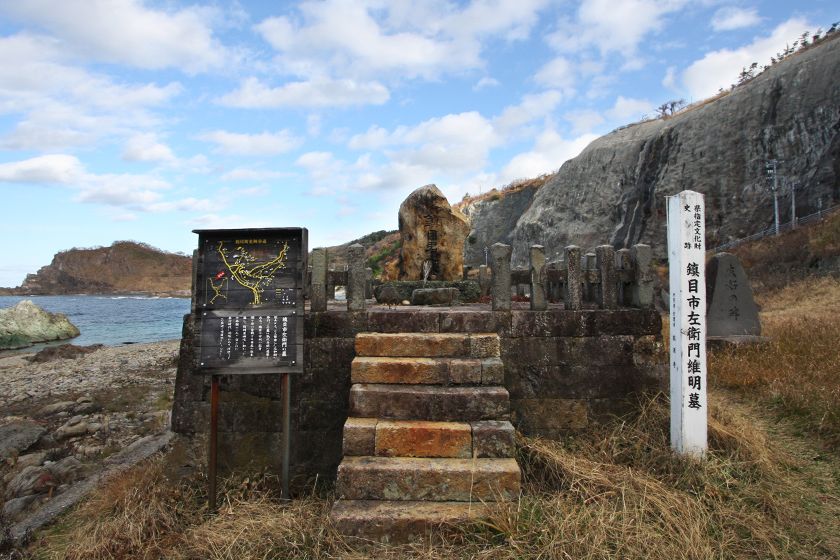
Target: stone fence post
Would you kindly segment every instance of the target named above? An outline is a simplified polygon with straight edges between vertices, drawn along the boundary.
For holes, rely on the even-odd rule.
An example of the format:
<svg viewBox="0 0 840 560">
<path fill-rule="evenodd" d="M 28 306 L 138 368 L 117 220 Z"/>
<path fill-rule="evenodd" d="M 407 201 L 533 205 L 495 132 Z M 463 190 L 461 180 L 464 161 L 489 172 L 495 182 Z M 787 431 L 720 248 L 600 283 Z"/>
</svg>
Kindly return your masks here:
<svg viewBox="0 0 840 560">
<path fill-rule="evenodd" d="M 617 293 L 619 305 L 624 306 L 631 306 L 632 279 L 633 277 L 633 264 L 632 255 L 630 249 L 623 248 L 615 251 L 615 264 L 618 280 L 618 293 Z"/>
<path fill-rule="evenodd" d="M 600 282 L 598 292 L 598 304 L 603 309 L 615 309 L 617 306 L 617 277 L 615 267 L 615 253 L 614 248 L 610 245 L 601 245 L 596 248 L 596 262 L 600 278 Z"/>
<path fill-rule="evenodd" d="M 533 245 L 530 249 L 530 306 L 531 310 L 547 310 L 546 287 L 546 272 L 545 251 L 543 245 Z"/>
<path fill-rule="evenodd" d="M 478 279 L 480 290 L 481 296 L 485 296 L 489 294 L 491 280 L 489 271 L 487 265 L 479 265 L 479 274 Z"/>
<path fill-rule="evenodd" d="M 578 310 L 582 308 L 581 262 L 581 250 L 578 246 L 570 245 L 565 248 L 566 277 L 564 299 L 565 309 L 570 310 Z"/>
<path fill-rule="evenodd" d="M 311 277 L 310 300 L 310 311 L 315 312 L 326 311 L 327 305 L 327 250 L 324 248 L 316 248 L 312 250 L 311 262 L 312 268 Z"/>
<path fill-rule="evenodd" d="M 650 246 L 643 244 L 638 244 L 633 246 L 631 251 L 634 265 L 635 275 L 635 280 L 631 289 L 631 302 L 634 307 L 645 308 L 653 305 L 654 278 L 654 274 L 651 266 L 652 262 L 652 251 Z"/>
<path fill-rule="evenodd" d="M 365 270 L 364 247 L 360 244 L 355 244 L 348 247 L 347 252 L 348 254 L 349 266 L 347 273 L 348 279 L 346 289 L 347 307 L 348 311 L 364 311 L 366 307 L 365 295 L 366 277 Z"/>
<path fill-rule="evenodd" d="M 510 261 L 512 253 L 512 247 L 501 243 L 495 243 L 490 247 L 492 272 L 492 283 L 491 287 L 492 305 L 492 310 L 511 310 L 511 265 Z"/>
<path fill-rule="evenodd" d="M 373 292 L 373 272 L 372 268 L 368 267 L 365 270 L 365 299 L 371 299 L 374 297 Z"/>
</svg>

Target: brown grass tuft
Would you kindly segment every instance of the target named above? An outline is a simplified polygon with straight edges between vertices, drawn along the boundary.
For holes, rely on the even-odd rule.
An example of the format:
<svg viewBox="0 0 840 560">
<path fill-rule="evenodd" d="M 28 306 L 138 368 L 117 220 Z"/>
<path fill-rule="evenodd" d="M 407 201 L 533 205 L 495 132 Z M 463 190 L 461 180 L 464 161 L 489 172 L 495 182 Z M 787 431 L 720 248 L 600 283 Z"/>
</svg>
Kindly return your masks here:
<svg viewBox="0 0 840 560">
<path fill-rule="evenodd" d="M 710 382 L 762 399 L 779 412 L 795 419 L 808 431 L 819 434 L 829 446 L 840 449 L 840 350 L 840 323 L 837 319 L 840 308 L 840 280 L 829 277 L 807 279 L 761 295 L 757 298 L 763 309 L 761 316 L 763 334 L 770 338 L 770 342 L 764 345 L 713 352 L 710 356 Z"/>
</svg>

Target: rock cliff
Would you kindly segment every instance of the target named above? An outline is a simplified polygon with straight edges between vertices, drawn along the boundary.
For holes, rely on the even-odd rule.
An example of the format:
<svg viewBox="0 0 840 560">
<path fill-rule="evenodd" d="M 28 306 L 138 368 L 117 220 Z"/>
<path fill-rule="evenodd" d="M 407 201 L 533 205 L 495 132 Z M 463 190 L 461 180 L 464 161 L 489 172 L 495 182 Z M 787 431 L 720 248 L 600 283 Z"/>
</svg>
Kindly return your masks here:
<svg viewBox="0 0 840 560">
<path fill-rule="evenodd" d="M 2 290 L 8 294 L 37 295 L 54 295 L 88 293 L 145 293 L 180 296 L 189 296 L 191 283 L 191 257 L 164 252 L 144 244 L 127 241 L 118 241 L 107 247 L 87 249 L 73 249 L 56 254 L 50 265 L 41 268 L 37 273 L 28 275 L 20 287 Z"/>
<path fill-rule="evenodd" d="M 688 188 L 703 193 L 706 198 L 708 248 L 746 236 L 773 225 L 773 198 L 765 168 L 767 159 L 778 159 L 780 219 L 783 223 L 791 219 L 789 185 L 796 185 L 796 214 L 800 217 L 840 203 L 840 70 L 840 33 L 819 44 L 789 57 L 734 90 L 691 107 L 671 117 L 634 124 L 615 131 L 594 141 L 577 157 L 568 161 L 539 189 L 480 203 L 464 210 L 471 216 L 473 232 L 465 244 L 466 264 L 483 264 L 483 247 L 498 241 L 513 243 L 513 260 L 518 266 L 527 262 L 529 245 L 542 243 L 551 259 L 568 243 L 587 248 L 609 242 L 618 249 L 642 242 L 653 245 L 656 257 L 666 256 L 666 197 Z"/>
</svg>

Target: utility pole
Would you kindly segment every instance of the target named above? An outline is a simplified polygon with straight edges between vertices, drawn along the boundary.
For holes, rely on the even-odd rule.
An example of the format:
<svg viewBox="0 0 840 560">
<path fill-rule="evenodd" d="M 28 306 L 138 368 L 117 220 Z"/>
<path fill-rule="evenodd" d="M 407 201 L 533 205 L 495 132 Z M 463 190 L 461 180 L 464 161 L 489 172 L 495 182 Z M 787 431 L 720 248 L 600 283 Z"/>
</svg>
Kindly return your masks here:
<svg viewBox="0 0 840 560">
<path fill-rule="evenodd" d="M 797 225 L 796 216 L 796 204 L 795 199 L 796 183 L 791 181 L 791 217 L 792 229 L 796 229 Z"/>
<path fill-rule="evenodd" d="M 771 187 L 770 187 L 773 194 L 774 202 L 774 213 L 775 235 L 779 236 L 779 217 L 778 194 L 777 159 L 772 159 L 767 161 L 765 166 L 768 178 L 772 180 Z"/>
</svg>

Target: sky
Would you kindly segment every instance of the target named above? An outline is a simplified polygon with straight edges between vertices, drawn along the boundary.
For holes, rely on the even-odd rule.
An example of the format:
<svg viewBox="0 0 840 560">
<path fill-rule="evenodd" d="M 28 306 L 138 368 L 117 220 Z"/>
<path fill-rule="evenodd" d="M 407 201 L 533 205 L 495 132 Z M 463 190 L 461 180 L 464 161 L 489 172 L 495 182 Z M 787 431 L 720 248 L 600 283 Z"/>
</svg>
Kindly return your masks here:
<svg viewBox="0 0 840 560">
<path fill-rule="evenodd" d="M 109 245 L 116 240 L 139 240 L 164 250 L 190 254 L 198 243 L 193 228 L 307 227 L 311 248 L 342 243 L 379 229 L 396 229 L 398 204 L 414 189 L 433 182 L 452 201 L 556 170 L 594 139 L 623 125 L 656 116 L 656 106 L 673 99 L 700 100 L 733 83 L 744 65 L 763 64 L 807 30 L 825 29 L 840 18 L 837 0 L 781 1 L 739 0 L 326 0 L 297 2 L 105 0 L 0 0 L 0 185 L 4 255 L 0 261 L 0 286 L 15 286 L 63 249 Z"/>
</svg>

